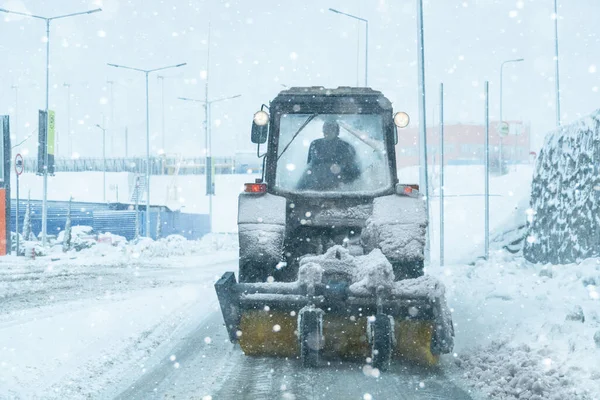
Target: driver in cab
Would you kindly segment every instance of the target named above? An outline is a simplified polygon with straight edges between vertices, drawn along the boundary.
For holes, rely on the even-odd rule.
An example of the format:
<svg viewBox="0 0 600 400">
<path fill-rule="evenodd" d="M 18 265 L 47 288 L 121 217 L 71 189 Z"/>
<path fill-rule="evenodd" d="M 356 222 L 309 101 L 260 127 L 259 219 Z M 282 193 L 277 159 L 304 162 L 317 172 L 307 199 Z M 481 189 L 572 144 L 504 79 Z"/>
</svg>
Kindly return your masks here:
<svg viewBox="0 0 600 400">
<path fill-rule="evenodd" d="M 308 153 L 307 164 L 307 168 L 298 185 L 298 189 L 303 190 L 334 190 L 339 187 L 341 183 L 350 183 L 356 180 L 360 174 L 360 169 L 357 161 L 356 152 L 352 145 L 339 138 L 340 129 L 339 124 L 335 121 L 325 121 L 322 129 L 324 137 L 313 141 L 310 145 Z"/>
</svg>

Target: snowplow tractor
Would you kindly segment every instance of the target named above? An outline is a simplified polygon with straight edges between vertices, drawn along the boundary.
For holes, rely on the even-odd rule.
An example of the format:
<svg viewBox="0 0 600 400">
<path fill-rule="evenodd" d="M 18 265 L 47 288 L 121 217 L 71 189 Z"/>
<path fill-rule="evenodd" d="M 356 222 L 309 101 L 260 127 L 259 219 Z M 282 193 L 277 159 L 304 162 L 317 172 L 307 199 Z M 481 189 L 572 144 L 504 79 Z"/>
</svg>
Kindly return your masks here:
<svg viewBox="0 0 600 400">
<path fill-rule="evenodd" d="M 318 367 L 326 359 L 359 360 L 383 371 L 397 358 L 425 365 L 436 365 L 440 355 L 452 351 L 454 332 L 450 313 L 444 297 L 444 286 L 434 278 L 423 274 L 427 223 L 424 201 L 416 185 L 400 184 L 397 179 L 395 147 L 399 130 L 409 124 L 408 114 L 393 111 L 390 101 L 379 92 L 366 88 L 336 88 L 309 87 L 284 90 L 253 116 L 251 140 L 257 145 L 257 156 L 263 158 L 262 177 L 246 185 L 239 197 L 238 220 L 239 242 L 239 268 L 238 281 L 233 271 L 225 273 L 215 286 L 229 338 L 247 355 L 297 358 L 306 367 Z"/>
</svg>

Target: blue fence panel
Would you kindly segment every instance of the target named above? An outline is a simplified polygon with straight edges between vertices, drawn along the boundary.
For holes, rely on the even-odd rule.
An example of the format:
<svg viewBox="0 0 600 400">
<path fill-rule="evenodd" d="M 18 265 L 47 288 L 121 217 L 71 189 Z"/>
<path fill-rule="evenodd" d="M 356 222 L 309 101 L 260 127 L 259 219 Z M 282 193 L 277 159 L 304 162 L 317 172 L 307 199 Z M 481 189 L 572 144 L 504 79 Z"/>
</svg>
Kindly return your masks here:
<svg viewBox="0 0 600 400">
<path fill-rule="evenodd" d="M 71 207 L 71 214 L 72 226 L 81 225 L 91 226 L 98 233 L 108 232 L 123 236 L 131 241 L 135 236 L 135 210 L 128 209 L 127 205 L 119 204 L 91 203 L 72 202 Z M 198 214 L 183 214 L 179 212 L 161 211 L 162 238 L 172 234 L 179 234 L 191 240 L 200 238 L 210 232 L 210 228 L 208 215 Z M 68 208 L 68 202 L 48 201 L 48 212 L 47 231 L 49 235 L 57 235 L 65 227 Z M 42 201 L 36 200 L 30 202 L 31 211 L 32 232 L 37 236 L 41 231 Z M 19 229 L 21 234 L 27 205 L 27 201 L 19 200 Z M 150 232 L 152 238 L 156 238 L 158 212 L 151 210 Z M 139 211 L 140 223 L 140 234 L 144 237 L 146 228 L 145 219 L 145 211 Z M 14 231 L 16 219 L 16 200 L 12 200 L 11 213 L 12 226 Z"/>
<path fill-rule="evenodd" d="M 101 233 L 106 233 L 108 232 L 125 237 L 127 240 L 131 240 L 135 238 L 135 221 L 136 215 L 135 211 L 94 211 L 93 226 L 94 231 Z"/>
</svg>

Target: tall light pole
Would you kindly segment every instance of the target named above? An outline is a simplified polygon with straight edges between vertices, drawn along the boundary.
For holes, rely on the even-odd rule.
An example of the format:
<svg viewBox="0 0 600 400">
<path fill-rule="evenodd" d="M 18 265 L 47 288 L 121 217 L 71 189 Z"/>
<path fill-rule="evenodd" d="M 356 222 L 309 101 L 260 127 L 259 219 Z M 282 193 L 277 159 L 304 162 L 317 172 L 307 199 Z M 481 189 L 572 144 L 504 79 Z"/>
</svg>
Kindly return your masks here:
<svg viewBox="0 0 600 400">
<path fill-rule="evenodd" d="M 426 217 L 429 219 L 429 206 L 430 202 L 429 197 L 428 164 L 427 150 L 426 115 L 425 71 L 424 50 L 424 38 L 423 11 L 422 0 L 417 0 L 417 42 L 418 64 L 418 96 L 419 118 L 419 157 L 420 161 L 419 178 L 420 187 L 425 196 Z M 427 240 L 426 247 L 425 262 L 429 263 L 429 255 L 430 233 L 429 228 L 427 231 Z"/>
<path fill-rule="evenodd" d="M 205 129 L 205 145 L 206 149 L 205 170 L 207 189 L 207 194 L 209 197 L 209 214 L 210 228 L 212 233 L 212 197 L 214 194 L 214 186 L 212 180 L 212 168 L 211 145 L 211 135 L 210 126 L 211 122 L 210 117 L 210 105 L 217 102 L 224 101 L 240 97 L 242 96 L 240 94 L 232 96 L 214 99 L 212 100 L 203 100 L 184 97 L 177 97 L 181 100 L 199 103 L 204 105 L 205 117 L 204 125 Z"/>
<path fill-rule="evenodd" d="M 500 98 L 499 113 L 500 125 L 504 124 L 503 123 L 503 69 L 505 64 L 512 63 L 521 62 L 525 60 L 522 58 L 518 58 L 520 59 L 515 59 L 507 60 L 501 63 L 500 80 Z M 503 137 L 501 132 L 499 132 L 499 166 L 501 175 L 503 170 L 502 159 L 502 139 Z"/>
<path fill-rule="evenodd" d="M 561 125 L 560 102 L 560 96 L 559 73 L 559 63 L 558 40 L 558 21 L 557 4 L 557 0 L 554 0 L 554 13 L 555 47 L 555 89 L 556 95 L 556 125 L 559 126 Z"/>
<path fill-rule="evenodd" d="M 103 114 L 102 119 L 102 126 L 98 124 L 95 126 L 102 130 L 103 134 L 102 139 L 102 143 L 103 165 L 103 202 L 106 202 L 106 147 L 106 136 L 105 119 Z"/>
<path fill-rule="evenodd" d="M 44 20 L 46 24 L 46 81 L 45 104 L 45 108 L 47 119 L 49 114 L 49 89 L 50 47 L 50 21 L 57 19 L 61 19 L 80 15 L 89 14 L 101 11 L 101 8 L 86 11 L 51 17 L 46 17 L 25 13 L 7 10 L 3 8 L 0 8 L 0 12 L 8 13 Z M 48 175 L 47 171 L 48 167 L 48 154 L 46 150 L 45 155 L 43 174 L 43 191 L 42 214 L 42 245 L 45 246 L 47 241 L 47 195 Z M 45 133 L 46 139 L 46 146 L 48 145 L 47 136 L 47 129 Z"/>
<path fill-rule="evenodd" d="M 364 79 L 366 88 L 368 85 L 368 20 L 357 16 L 346 13 L 343 12 L 332 8 L 329 8 L 329 10 L 335 13 L 347 16 L 348 17 L 361 21 L 365 23 L 365 75 Z"/>
<path fill-rule="evenodd" d="M 145 73 L 146 112 L 146 187 L 146 237 L 151 237 L 150 234 L 150 144 L 149 121 L 149 88 L 148 81 L 150 73 L 162 70 L 181 67 L 188 64 L 184 63 L 147 70 L 126 66 L 108 63 L 107 65 L 117 68 L 122 68 Z"/>
</svg>

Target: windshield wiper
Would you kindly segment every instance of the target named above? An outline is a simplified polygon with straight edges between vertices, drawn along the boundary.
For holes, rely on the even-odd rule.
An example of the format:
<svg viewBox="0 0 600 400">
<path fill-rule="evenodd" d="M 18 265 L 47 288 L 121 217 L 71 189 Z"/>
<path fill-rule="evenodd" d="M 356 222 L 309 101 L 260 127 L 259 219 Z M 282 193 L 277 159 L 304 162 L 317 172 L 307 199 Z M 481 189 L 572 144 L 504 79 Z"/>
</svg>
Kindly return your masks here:
<svg viewBox="0 0 600 400">
<path fill-rule="evenodd" d="M 284 148 L 280 154 L 278 155 L 277 160 L 277 162 L 289 147 L 291 144 L 300 133 L 315 117 L 319 115 L 320 114 L 316 113 L 308 117 L 307 119 L 293 136 L 292 138 Z"/>
</svg>

